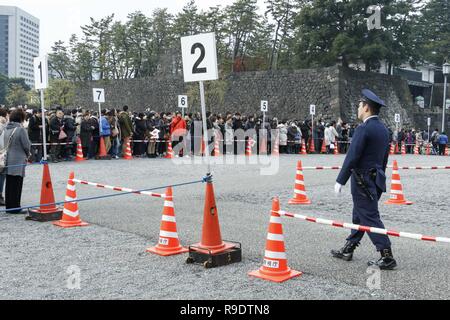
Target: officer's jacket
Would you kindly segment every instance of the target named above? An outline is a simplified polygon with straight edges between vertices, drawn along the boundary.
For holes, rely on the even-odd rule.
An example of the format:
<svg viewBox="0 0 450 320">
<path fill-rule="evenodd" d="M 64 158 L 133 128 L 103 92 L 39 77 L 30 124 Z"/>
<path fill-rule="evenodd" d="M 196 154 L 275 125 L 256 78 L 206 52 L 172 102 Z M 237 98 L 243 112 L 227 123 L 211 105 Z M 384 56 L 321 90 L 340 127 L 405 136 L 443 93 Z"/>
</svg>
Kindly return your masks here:
<svg viewBox="0 0 450 320">
<path fill-rule="evenodd" d="M 386 192 L 386 177 L 385 173 L 387 165 L 390 150 L 389 143 L 389 132 L 385 125 L 380 121 L 377 116 L 368 120 L 357 128 L 355 132 L 346 158 L 341 171 L 336 181 L 342 185 L 346 185 L 352 174 L 352 170 L 362 173 L 367 173 L 372 169 L 376 169 L 376 175 L 375 184 L 381 191 Z"/>
</svg>

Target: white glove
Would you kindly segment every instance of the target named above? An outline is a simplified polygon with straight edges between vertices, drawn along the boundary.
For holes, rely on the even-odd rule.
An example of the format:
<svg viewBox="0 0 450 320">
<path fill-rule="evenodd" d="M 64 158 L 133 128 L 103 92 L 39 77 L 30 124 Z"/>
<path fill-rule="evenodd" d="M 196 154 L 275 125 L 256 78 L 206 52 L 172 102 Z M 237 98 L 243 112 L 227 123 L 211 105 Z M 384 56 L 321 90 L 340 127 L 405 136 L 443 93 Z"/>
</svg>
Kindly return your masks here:
<svg viewBox="0 0 450 320">
<path fill-rule="evenodd" d="M 341 196 L 342 194 L 343 185 L 342 185 L 338 183 L 336 183 L 335 188 L 335 192 L 337 196 Z"/>
</svg>

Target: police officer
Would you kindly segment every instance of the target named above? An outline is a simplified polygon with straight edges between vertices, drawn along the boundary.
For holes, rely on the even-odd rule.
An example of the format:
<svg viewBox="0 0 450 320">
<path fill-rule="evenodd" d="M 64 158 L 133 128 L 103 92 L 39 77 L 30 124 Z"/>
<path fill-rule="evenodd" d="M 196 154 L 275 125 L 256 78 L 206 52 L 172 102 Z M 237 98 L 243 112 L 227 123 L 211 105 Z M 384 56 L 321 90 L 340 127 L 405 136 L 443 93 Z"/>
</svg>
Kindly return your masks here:
<svg viewBox="0 0 450 320">
<path fill-rule="evenodd" d="M 379 119 L 380 108 L 388 106 L 375 94 L 369 90 L 365 89 L 359 102 L 358 117 L 363 123 L 356 130 L 349 150 L 342 169 L 337 179 L 335 190 L 336 194 L 340 195 L 344 186 L 352 177 L 351 190 L 354 205 L 353 214 L 353 224 L 385 229 L 380 217 L 378 206 L 382 193 L 386 192 L 386 170 L 389 154 L 389 134 L 387 128 Z M 369 237 L 376 248 L 381 254 L 381 260 L 368 262 L 368 266 L 377 266 L 382 270 L 393 270 L 397 265 L 392 253 L 390 239 L 385 235 L 369 233 Z M 351 261 L 355 250 L 364 236 L 365 232 L 353 230 L 348 238 L 345 245 L 342 249 L 331 252 L 334 257 L 347 261 Z"/>
</svg>

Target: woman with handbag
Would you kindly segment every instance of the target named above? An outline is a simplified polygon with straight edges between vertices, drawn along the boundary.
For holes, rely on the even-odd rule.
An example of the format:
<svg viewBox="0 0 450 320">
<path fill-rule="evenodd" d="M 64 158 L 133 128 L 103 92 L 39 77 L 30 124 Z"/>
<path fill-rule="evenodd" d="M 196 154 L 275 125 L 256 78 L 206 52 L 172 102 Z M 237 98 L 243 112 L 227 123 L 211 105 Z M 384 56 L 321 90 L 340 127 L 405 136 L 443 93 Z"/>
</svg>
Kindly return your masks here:
<svg viewBox="0 0 450 320">
<path fill-rule="evenodd" d="M 20 109 L 16 109 L 10 115 L 9 122 L 6 127 L 4 138 L 7 153 L 6 158 L 6 167 L 4 173 L 6 176 L 5 201 L 6 209 L 15 209 L 21 207 L 21 199 L 23 182 L 27 160 L 31 155 L 30 151 L 31 143 L 28 137 L 27 131 L 23 126 L 24 121 L 26 116 L 24 111 Z M 23 214 L 28 212 L 25 210 L 14 210 L 7 212 L 13 214 Z"/>
<path fill-rule="evenodd" d="M 51 145 L 50 152 L 52 159 L 53 163 L 60 162 L 61 154 L 62 149 L 60 143 L 64 141 L 61 140 L 68 138 L 63 129 L 63 120 L 64 114 L 62 110 L 57 110 L 56 115 L 50 119 L 50 141 Z"/>
</svg>

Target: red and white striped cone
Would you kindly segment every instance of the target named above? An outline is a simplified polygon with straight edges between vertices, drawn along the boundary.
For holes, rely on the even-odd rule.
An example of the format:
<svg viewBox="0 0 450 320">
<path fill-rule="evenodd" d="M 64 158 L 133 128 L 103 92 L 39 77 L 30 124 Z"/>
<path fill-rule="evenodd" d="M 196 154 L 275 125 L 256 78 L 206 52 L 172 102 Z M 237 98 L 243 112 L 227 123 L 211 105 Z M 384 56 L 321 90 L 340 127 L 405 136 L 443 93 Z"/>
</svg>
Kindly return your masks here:
<svg viewBox="0 0 450 320">
<path fill-rule="evenodd" d="M 279 139 L 277 139 L 279 138 L 275 139 L 274 145 L 273 147 L 272 156 L 274 156 L 278 157 L 280 155 L 279 150 Z"/>
<path fill-rule="evenodd" d="M 170 141 L 168 141 L 167 152 L 166 157 L 165 155 L 165 159 L 172 159 L 174 158 L 174 154 L 172 146 L 172 142 Z"/>
<path fill-rule="evenodd" d="M 73 182 L 74 176 L 74 172 L 71 172 L 69 178 L 67 185 L 65 201 L 62 218 L 63 219 L 59 221 L 53 222 L 54 225 L 60 227 L 65 228 L 82 227 L 90 225 L 84 222 L 80 219 L 77 202 L 69 202 L 72 201 L 76 201 L 77 199 L 76 188 L 74 180 Z"/>
<path fill-rule="evenodd" d="M 399 149 L 397 141 L 395 144 L 395 154 L 399 154 Z"/>
<path fill-rule="evenodd" d="M 334 155 L 340 155 L 338 143 L 336 142 L 335 144 Z"/>
<path fill-rule="evenodd" d="M 131 148 L 131 144 L 130 141 L 128 141 L 126 147 L 124 155 L 123 154 L 123 159 L 126 160 L 133 160 L 132 152 Z"/>
<path fill-rule="evenodd" d="M 218 140 L 215 141 L 214 153 L 214 157 L 219 157 L 221 156 L 220 149 L 220 141 Z"/>
<path fill-rule="evenodd" d="M 401 153 L 402 155 L 406 155 L 406 145 L 404 141 L 402 142 Z"/>
<path fill-rule="evenodd" d="M 426 149 L 426 154 L 427 156 L 431 155 L 431 148 L 430 144 L 427 144 Z"/>
<path fill-rule="evenodd" d="M 446 145 L 445 147 L 445 151 L 444 155 L 446 156 L 450 156 L 450 152 L 448 147 Z"/>
<path fill-rule="evenodd" d="M 153 247 L 147 249 L 147 252 L 155 254 L 162 256 L 170 256 L 185 253 L 189 251 L 187 248 L 181 246 L 179 241 L 176 222 L 174 206 L 173 199 L 173 191 L 171 186 L 166 190 L 164 206 L 162 217 L 162 220 L 160 228 L 160 233 L 159 242 L 157 246 Z"/>
<path fill-rule="evenodd" d="M 313 138 L 310 138 L 310 146 L 309 151 L 311 154 L 315 154 L 316 152 L 315 147 L 315 143 Z"/>
<path fill-rule="evenodd" d="M 402 205 L 412 205 L 413 203 L 414 202 L 406 201 L 403 192 L 403 188 L 398 170 L 398 164 L 396 160 L 395 159 L 393 166 L 392 183 L 391 187 L 390 198 L 385 204 Z"/>
<path fill-rule="evenodd" d="M 256 277 L 261 279 L 280 283 L 302 275 L 302 273 L 289 268 L 286 254 L 281 216 L 278 213 L 280 210 L 279 198 L 275 198 L 272 205 L 272 209 L 264 257 L 263 266 L 258 270 L 247 273 L 249 276 Z"/>
<path fill-rule="evenodd" d="M 308 199 L 304 182 L 304 178 L 302 165 L 302 161 L 298 161 L 296 175 L 294 194 L 294 198 L 289 201 L 290 206 L 291 205 L 310 205 L 312 202 Z"/>
<path fill-rule="evenodd" d="M 395 153 L 395 144 L 393 143 L 391 144 L 390 155 L 394 155 Z"/>
<path fill-rule="evenodd" d="M 80 138 L 77 138 L 77 146 L 76 157 L 75 161 L 78 162 L 86 161 L 86 160 L 83 155 L 83 152 Z"/>
<path fill-rule="evenodd" d="M 253 140 L 250 138 L 249 138 L 246 145 L 246 151 L 245 153 L 246 157 L 250 157 L 252 156 L 252 152 Z"/>
<path fill-rule="evenodd" d="M 308 154 L 306 148 L 306 143 L 304 139 L 302 139 L 302 145 L 300 155 L 306 155 Z"/>
<path fill-rule="evenodd" d="M 416 144 L 414 150 L 414 155 L 420 155 L 419 146 L 416 142 Z"/>
<path fill-rule="evenodd" d="M 326 142 L 324 138 L 321 151 L 322 154 L 326 154 L 327 153 Z"/>
</svg>

